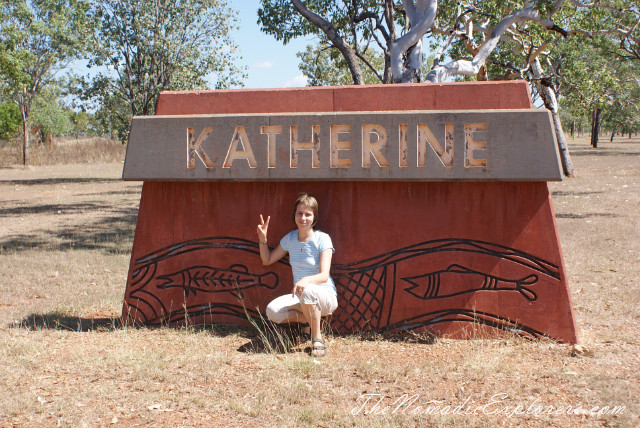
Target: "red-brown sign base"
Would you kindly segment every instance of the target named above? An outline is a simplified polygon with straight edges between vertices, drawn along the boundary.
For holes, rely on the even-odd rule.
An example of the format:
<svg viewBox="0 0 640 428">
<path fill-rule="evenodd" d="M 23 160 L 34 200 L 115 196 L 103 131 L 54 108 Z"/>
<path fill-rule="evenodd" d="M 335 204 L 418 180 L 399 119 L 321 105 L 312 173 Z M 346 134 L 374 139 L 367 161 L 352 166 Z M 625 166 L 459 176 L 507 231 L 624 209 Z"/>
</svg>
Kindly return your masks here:
<svg viewBox="0 0 640 428">
<path fill-rule="evenodd" d="M 259 316 L 272 298 L 291 291 L 291 271 L 286 260 L 266 268 L 260 262 L 255 232 L 259 214 L 270 215 L 269 246 L 276 246 L 280 238 L 295 226 L 291 222 L 292 204 L 299 192 L 311 192 L 320 202 L 320 216 L 316 228 L 329 233 L 336 249 L 331 272 L 339 292 L 339 306 L 332 318 L 332 325 L 339 333 L 366 330 L 425 330 L 454 337 L 470 337 L 497 331 L 510 331 L 529 337 L 546 337 L 574 344 L 578 340 L 550 194 L 546 182 L 324 182 L 144 182 L 123 310 L 124 321 L 146 324 L 215 322 L 246 325 L 248 316 Z M 327 111 L 429 110 L 531 108 L 526 82 L 434 85 L 396 85 L 276 90 L 215 91 L 199 93 L 162 93 L 157 114 L 180 114 Z"/>
</svg>

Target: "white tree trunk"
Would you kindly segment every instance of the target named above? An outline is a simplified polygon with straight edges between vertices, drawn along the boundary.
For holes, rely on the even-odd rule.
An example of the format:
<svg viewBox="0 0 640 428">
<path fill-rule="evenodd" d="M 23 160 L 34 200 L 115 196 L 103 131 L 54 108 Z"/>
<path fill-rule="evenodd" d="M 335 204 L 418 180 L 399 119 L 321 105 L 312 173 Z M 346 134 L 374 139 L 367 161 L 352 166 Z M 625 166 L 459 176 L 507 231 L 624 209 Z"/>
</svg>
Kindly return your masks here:
<svg viewBox="0 0 640 428">
<path fill-rule="evenodd" d="M 538 56 L 531 63 L 531 67 L 536 87 L 544 102 L 546 108 L 551 112 L 559 151 L 564 175 L 570 177 L 574 177 L 575 171 L 570 156 L 565 136 L 564 135 L 558 110 L 558 102 L 554 90 L 548 86 L 544 85 L 542 82 L 543 73 Z"/>
<path fill-rule="evenodd" d="M 402 82 L 419 81 L 420 70 L 422 63 L 423 52 L 422 43 L 422 38 L 432 25 L 435 19 L 437 8 L 437 0 L 402 0 L 403 6 L 408 20 L 410 24 L 410 30 L 401 37 L 391 42 L 390 57 L 391 62 L 392 82 L 397 83 Z M 403 55 L 408 52 L 407 62 L 403 60 Z"/>
</svg>

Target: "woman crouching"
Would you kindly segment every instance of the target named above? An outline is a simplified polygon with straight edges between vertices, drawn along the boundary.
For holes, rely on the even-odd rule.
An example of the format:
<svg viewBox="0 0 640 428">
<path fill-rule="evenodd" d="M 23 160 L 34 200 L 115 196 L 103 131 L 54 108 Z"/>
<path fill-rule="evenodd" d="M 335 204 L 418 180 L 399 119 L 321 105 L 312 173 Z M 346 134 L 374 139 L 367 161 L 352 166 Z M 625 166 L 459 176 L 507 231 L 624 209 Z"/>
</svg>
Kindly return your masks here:
<svg viewBox="0 0 640 428">
<path fill-rule="evenodd" d="M 266 310 L 267 318 L 276 323 L 294 323 L 309 324 L 312 343 L 312 356 L 321 357 L 327 354 L 326 345 L 321 332 L 321 317 L 331 314 L 337 307 L 337 293 L 335 285 L 329 273 L 334 250 L 331 239 L 328 234 L 314 229 L 318 216 L 318 204 L 314 196 L 304 193 L 294 202 L 293 221 L 297 228 L 285 235 L 275 249 L 270 250 L 267 244 L 267 235 L 270 218 L 268 215 L 266 223 L 261 213 L 257 230 L 259 241 L 260 254 L 263 265 L 268 266 L 278 261 L 288 252 L 294 282 L 292 293 L 278 297 L 269 303 Z"/>
</svg>

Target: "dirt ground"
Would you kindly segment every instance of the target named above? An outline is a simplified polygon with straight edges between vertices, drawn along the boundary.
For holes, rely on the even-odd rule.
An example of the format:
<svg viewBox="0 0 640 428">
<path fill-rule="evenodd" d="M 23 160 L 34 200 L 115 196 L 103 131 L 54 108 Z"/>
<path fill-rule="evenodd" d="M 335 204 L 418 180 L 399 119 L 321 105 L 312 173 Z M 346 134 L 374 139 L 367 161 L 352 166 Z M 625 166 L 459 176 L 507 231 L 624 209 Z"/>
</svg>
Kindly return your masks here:
<svg viewBox="0 0 640 428">
<path fill-rule="evenodd" d="M 321 360 L 310 359 L 304 344 L 287 353 L 270 352 L 250 346 L 257 343 L 254 329 L 214 325 L 194 327 L 130 328 L 119 323 L 141 185 L 120 180 L 122 163 L 0 168 L 0 426 L 264 426 L 492 426 L 640 426 L 640 345 L 640 139 L 621 138 L 592 150 L 583 139 L 569 142 L 577 177 L 550 184 L 580 340 L 584 347 L 576 355 L 571 346 L 548 341 L 528 341 L 516 336 L 463 340 L 414 336 L 402 339 L 374 336 L 330 337 L 328 356 Z"/>
</svg>

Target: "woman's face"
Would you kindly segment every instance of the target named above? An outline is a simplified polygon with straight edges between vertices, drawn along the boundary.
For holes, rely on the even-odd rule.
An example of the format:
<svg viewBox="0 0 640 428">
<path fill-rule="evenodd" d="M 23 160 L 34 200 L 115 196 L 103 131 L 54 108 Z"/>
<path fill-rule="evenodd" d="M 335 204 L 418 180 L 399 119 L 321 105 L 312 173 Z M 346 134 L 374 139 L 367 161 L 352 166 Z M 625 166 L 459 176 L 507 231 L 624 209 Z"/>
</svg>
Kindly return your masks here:
<svg viewBox="0 0 640 428">
<path fill-rule="evenodd" d="M 295 218 L 295 222 L 299 229 L 311 228 L 313 224 L 314 220 L 314 216 L 313 211 L 310 207 L 300 204 L 296 207 Z"/>
</svg>

